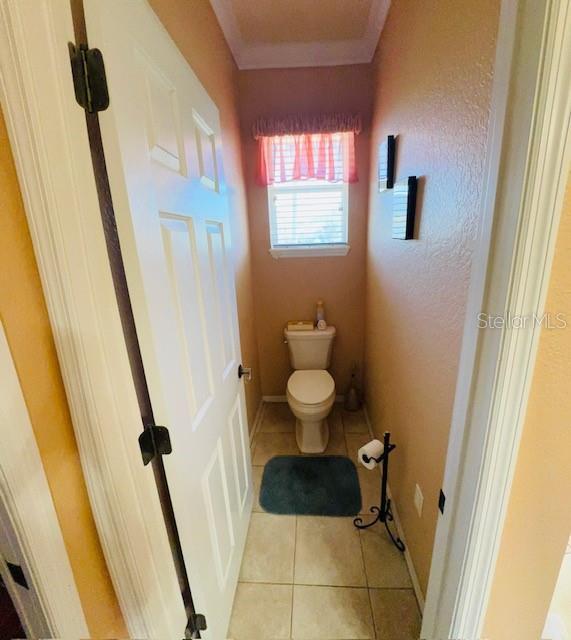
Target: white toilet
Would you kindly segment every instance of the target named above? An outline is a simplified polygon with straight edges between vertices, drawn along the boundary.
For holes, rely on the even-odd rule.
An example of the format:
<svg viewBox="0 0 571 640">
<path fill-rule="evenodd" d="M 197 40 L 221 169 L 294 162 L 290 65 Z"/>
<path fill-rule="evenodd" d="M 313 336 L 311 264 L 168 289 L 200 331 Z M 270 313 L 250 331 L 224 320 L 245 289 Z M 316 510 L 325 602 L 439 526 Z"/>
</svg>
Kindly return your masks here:
<svg viewBox="0 0 571 640">
<path fill-rule="evenodd" d="M 305 453 L 320 453 L 326 449 L 329 437 L 329 430 L 327 419 L 335 400 L 335 382 L 326 369 L 330 364 L 335 328 L 330 326 L 323 330 L 303 331 L 290 331 L 285 328 L 284 333 L 289 351 L 291 364 L 294 370 L 287 382 L 287 399 L 289 406 L 296 418 L 296 439 L 300 450 Z"/>
</svg>

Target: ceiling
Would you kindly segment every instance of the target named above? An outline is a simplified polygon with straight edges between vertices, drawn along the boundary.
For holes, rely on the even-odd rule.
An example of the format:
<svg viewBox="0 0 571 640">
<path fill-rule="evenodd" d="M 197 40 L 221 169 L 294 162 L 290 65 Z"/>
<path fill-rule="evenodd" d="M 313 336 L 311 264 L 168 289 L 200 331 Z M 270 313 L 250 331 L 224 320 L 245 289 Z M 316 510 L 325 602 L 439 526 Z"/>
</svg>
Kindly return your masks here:
<svg viewBox="0 0 571 640">
<path fill-rule="evenodd" d="M 367 63 L 372 60 L 391 0 L 210 0 L 239 69 L 298 67 Z"/>
</svg>

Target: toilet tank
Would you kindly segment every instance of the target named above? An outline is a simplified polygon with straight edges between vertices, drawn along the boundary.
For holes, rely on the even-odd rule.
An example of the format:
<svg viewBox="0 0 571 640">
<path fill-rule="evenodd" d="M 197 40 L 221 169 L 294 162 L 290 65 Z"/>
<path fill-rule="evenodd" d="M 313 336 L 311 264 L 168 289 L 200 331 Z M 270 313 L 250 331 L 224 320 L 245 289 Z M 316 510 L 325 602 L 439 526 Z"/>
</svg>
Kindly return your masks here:
<svg viewBox="0 0 571 640">
<path fill-rule="evenodd" d="M 330 364 L 333 341 L 336 332 L 335 327 L 329 326 L 325 330 L 301 331 L 290 331 L 285 328 L 284 333 L 288 346 L 291 366 L 296 370 L 327 369 Z"/>
</svg>

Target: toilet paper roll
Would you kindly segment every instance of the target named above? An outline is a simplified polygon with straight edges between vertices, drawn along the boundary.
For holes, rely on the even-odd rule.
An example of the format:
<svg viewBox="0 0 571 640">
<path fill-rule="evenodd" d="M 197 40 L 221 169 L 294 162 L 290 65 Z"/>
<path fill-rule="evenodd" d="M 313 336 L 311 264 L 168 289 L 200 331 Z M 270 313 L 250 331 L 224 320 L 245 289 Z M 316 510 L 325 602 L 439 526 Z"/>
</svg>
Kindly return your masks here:
<svg viewBox="0 0 571 640">
<path fill-rule="evenodd" d="M 366 468 L 370 470 L 375 468 L 378 464 L 373 460 L 369 460 L 369 462 L 365 462 L 363 458 L 363 454 L 370 458 L 379 458 L 382 454 L 384 450 L 384 445 L 379 439 L 375 439 L 362 446 L 358 451 L 358 461 Z"/>
</svg>

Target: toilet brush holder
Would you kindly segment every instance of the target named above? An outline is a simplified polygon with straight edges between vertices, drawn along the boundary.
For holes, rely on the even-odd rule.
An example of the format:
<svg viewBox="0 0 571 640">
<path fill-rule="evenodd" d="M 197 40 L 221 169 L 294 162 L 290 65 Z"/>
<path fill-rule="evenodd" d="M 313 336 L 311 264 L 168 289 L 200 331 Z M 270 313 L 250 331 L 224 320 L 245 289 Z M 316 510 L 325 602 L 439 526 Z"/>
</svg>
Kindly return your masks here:
<svg viewBox="0 0 571 640">
<path fill-rule="evenodd" d="M 363 462 L 368 463 L 373 460 L 378 464 L 382 463 L 381 490 L 381 495 L 380 506 L 373 505 L 369 510 L 371 513 L 376 514 L 375 518 L 370 522 L 365 524 L 362 517 L 356 517 L 353 522 L 358 529 L 366 529 L 372 526 L 377 522 L 382 522 L 384 525 L 392 542 L 399 551 L 404 552 L 406 547 L 398 535 L 393 534 L 389 527 L 389 522 L 393 522 L 394 518 L 391 509 L 391 501 L 387 494 L 388 471 L 389 459 L 390 454 L 397 446 L 390 442 L 390 432 L 385 432 L 383 438 L 383 443 L 384 447 L 383 452 L 378 458 L 372 458 L 362 453 Z"/>
<path fill-rule="evenodd" d="M 344 406 L 345 410 L 353 412 L 359 411 L 362 405 L 359 392 L 357 388 L 355 380 L 356 380 L 357 365 L 354 362 L 351 376 L 350 385 L 345 395 L 344 402 Z"/>
<path fill-rule="evenodd" d="M 344 402 L 344 407 L 347 411 L 354 412 L 359 411 L 361 407 L 361 401 L 360 401 L 357 389 L 353 386 L 351 386 L 348 391 L 345 397 Z"/>
</svg>

